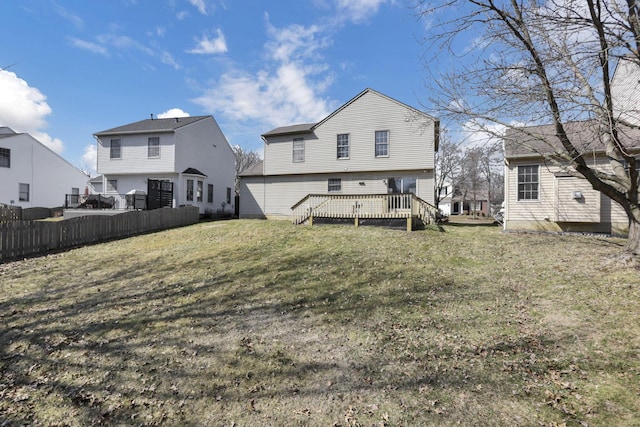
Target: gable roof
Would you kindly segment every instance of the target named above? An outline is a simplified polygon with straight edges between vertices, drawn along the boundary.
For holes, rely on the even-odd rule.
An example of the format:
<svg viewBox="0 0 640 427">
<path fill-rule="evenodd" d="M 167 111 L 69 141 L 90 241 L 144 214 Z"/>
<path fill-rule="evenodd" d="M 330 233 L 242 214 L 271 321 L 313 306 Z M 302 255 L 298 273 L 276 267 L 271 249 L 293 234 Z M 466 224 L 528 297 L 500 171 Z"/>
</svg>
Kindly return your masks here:
<svg viewBox="0 0 640 427">
<path fill-rule="evenodd" d="M 242 171 L 237 175 L 241 176 L 259 176 L 263 175 L 263 162 L 261 159 L 261 161 L 250 167 Z"/>
<path fill-rule="evenodd" d="M 564 152 L 564 148 L 557 136 L 554 125 L 541 125 L 535 126 L 507 129 L 504 138 L 504 144 L 505 158 L 526 158 L 547 156 L 557 152 Z M 599 123 L 595 120 L 564 123 L 565 129 L 574 146 L 581 152 L 605 153 L 605 149 L 599 130 Z M 640 149 L 640 129 L 620 126 L 618 135 L 622 143 L 629 148 Z"/>
<path fill-rule="evenodd" d="M 193 123 L 202 120 L 212 117 L 213 116 L 194 116 L 174 118 L 156 119 L 147 119 L 121 126 L 95 133 L 94 136 L 102 136 L 128 134 L 149 133 L 172 132 L 179 128 Z"/>
<path fill-rule="evenodd" d="M 437 122 L 439 121 L 431 116 L 406 104 L 385 95 L 370 88 L 367 88 L 341 106 L 319 122 L 315 123 L 299 124 L 279 127 L 263 134 L 262 137 L 298 134 L 307 133 L 311 132 L 363 96 L 368 93 L 373 93 L 410 110 L 414 113 L 427 117 Z"/>
</svg>

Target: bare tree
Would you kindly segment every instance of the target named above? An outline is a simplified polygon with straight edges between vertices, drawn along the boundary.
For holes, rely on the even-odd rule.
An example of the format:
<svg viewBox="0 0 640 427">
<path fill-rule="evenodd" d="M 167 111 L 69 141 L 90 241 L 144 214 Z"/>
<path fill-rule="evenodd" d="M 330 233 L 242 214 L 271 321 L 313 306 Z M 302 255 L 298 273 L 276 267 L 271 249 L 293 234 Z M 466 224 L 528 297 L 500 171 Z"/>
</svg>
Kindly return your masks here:
<svg viewBox="0 0 640 427">
<path fill-rule="evenodd" d="M 459 170 L 461 157 L 458 145 L 452 142 L 443 129 L 438 149 L 435 155 L 435 206 L 439 207 L 440 202 L 446 197 L 449 192 L 447 188 L 450 184 L 453 188 L 456 183 L 457 174 Z"/>
<path fill-rule="evenodd" d="M 497 127 L 518 129 L 524 125 L 551 124 L 555 133 L 548 143 L 553 149 L 543 153 L 547 161 L 571 165 L 569 170 L 584 177 L 596 189 L 618 203 L 625 210 L 629 224 L 629 235 L 625 250 L 634 257 L 640 256 L 640 216 L 637 148 L 638 140 L 624 137 L 626 132 L 638 129 L 615 110 L 611 84 L 613 67 L 623 58 L 640 68 L 640 3 L 634 0 L 553 0 L 539 1 L 517 0 L 450 0 L 432 5 L 430 0 L 417 1 L 421 16 L 432 22 L 433 35 L 427 39 L 427 48 L 442 54 L 457 54 L 455 70 L 432 78 L 438 85 L 432 89 L 436 94 L 432 100 L 441 118 L 471 121 L 488 133 L 496 133 Z M 610 160 L 607 169 L 594 167 L 585 148 L 568 129 L 568 124 L 577 120 L 588 121 Z M 434 18 L 437 14 L 445 12 L 451 19 Z"/>
<path fill-rule="evenodd" d="M 257 164 L 262 160 L 258 152 L 252 151 L 247 151 L 237 145 L 232 147 L 236 159 L 235 166 L 235 190 L 236 194 L 239 194 L 239 174 L 249 168 Z"/>
</svg>

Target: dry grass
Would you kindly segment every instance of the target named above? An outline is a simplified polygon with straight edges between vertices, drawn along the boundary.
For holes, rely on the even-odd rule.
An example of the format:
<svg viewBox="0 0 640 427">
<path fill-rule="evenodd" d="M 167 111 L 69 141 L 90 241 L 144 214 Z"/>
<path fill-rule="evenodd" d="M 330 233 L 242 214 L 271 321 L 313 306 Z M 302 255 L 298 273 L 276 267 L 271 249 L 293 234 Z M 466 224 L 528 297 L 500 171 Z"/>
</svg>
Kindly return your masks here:
<svg viewBox="0 0 640 427">
<path fill-rule="evenodd" d="M 320 226 L 311 228 L 280 222 L 232 221 L 205 223 L 0 266 L 0 425 L 324 425 L 346 426 L 395 425 L 640 425 L 640 275 L 637 268 L 613 265 L 606 260 L 621 250 L 623 240 L 592 237 L 501 233 L 497 227 L 446 225 L 442 233 L 426 230 L 411 233 L 380 227 Z"/>
</svg>

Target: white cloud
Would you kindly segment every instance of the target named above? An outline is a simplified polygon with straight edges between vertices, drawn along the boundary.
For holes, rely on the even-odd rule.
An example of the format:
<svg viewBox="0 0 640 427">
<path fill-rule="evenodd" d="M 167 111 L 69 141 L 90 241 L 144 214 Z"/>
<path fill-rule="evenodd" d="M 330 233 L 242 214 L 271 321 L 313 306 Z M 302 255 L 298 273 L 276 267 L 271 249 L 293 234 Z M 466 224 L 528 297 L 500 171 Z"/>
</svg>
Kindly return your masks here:
<svg viewBox="0 0 640 427">
<path fill-rule="evenodd" d="M 108 51 L 106 47 L 95 43 L 75 38 L 69 36 L 68 39 L 74 47 L 94 53 L 99 54 L 104 56 L 108 56 Z"/>
<path fill-rule="evenodd" d="M 52 110 L 46 101 L 46 97 L 37 88 L 29 86 L 26 81 L 18 77 L 15 73 L 0 69 L 0 112 L 0 125 L 9 127 L 17 132 L 28 133 L 59 154 L 65 149 L 61 139 L 53 138 L 42 131 L 47 125 L 45 118 L 51 114 Z"/>
<path fill-rule="evenodd" d="M 390 2 L 389 0 L 336 0 L 336 7 L 338 8 L 339 16 L 344 16 L 355 23 L 361 23 L 367 20 L 377 13 L 381 5 Z"/>
<path fill-rule="evenodd" d="M 326 116 L 331 110 L 333 103 L 323 98 L 322 94 L 333 81 L 333 75 L 326 64 L 322 62 L 320 50 L 329 45 L 329 39 L 325 37 L 317 26 L 306 27 L 298 25 L 278 29 L 267 23 L 267 32 L 270 40 L 265 44 L 265 58 L 262 69 L 253 73 L 237 70 L 230 71 L 222 75 L 217 83 L 193 101 L 202 106 L 208 111 L 222 114 L 231 120 L 242 121 L 251 121 L 255 127 L 257 121 L 261 127 L 278 126 L 306 122 L 315 122 Z"/>
<path fill-rule="evenodd" d="M 190 114 L 178 108 L 173 108 L 157 115 L 158 119 L 169 118 L 188 117 L 191 115 Z"/>
<path fill-rule="evenodd" d="M 202 15 L 207 15 L 207 6 L 205 1 L 203 0 L 189 0 L 189 3 L 198 9 L 199 13 L 204 14 Z"/>
<path fill-rule="evenodd" d="M 206 15 L 207 13 L 207 3 L 203 0 L 189 0 L 189 3 L 198 10 L 201 14 Z"/>
<path fill-rule="evenodd" d="M 209 38 L 206 34 L 200 40 L 196 40 L 197 42 L 195 47 L 187 51 L 188 53 L 197 54 L 213 54 L 224 53 L 228 51 L 225 37 L 221 30 L 217 29 L 216 31 L 217 37 L 213 38 Z"/>
<path fill-rule="evenodd" d="M 55 2 L 52 2 L 53 7 L 57 14 L 66 20 L 70 22 L 77 28 L 82 29 L 84 25 L 84 21 L 79 16 L 75 15 L 66 9 L 62 7 Z"/>
<path fill-rule="evenodd" d="M 84 146 L 84 151 L 81 159 L 83 164 L 81 168 L 91 176 L 95 176 L 97 173 L 97 148 L 96 144 L 93 144 Z"/>
</svg>

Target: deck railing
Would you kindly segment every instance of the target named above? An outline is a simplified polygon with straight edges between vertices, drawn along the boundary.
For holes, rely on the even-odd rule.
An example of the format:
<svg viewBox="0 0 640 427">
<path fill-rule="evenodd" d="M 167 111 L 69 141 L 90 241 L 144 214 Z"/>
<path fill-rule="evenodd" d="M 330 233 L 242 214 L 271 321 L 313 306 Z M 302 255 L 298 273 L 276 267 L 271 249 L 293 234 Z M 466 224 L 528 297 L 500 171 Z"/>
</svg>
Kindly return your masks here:
<svg viewBox="0 0 640 427">
<path fill-rule="evenodd" d="M 437 208 L 411 193 L 404 193 L 400 194 L 328 195 L 310 194 L 292 207 L 294 224 L 300 224 L 315 218 L 353 218 L 357 220 L 362 218 L 391 219 L 405 219 L 418 218 L 425 223 L 429 224 L 434 222 Z"/>
</svg>

